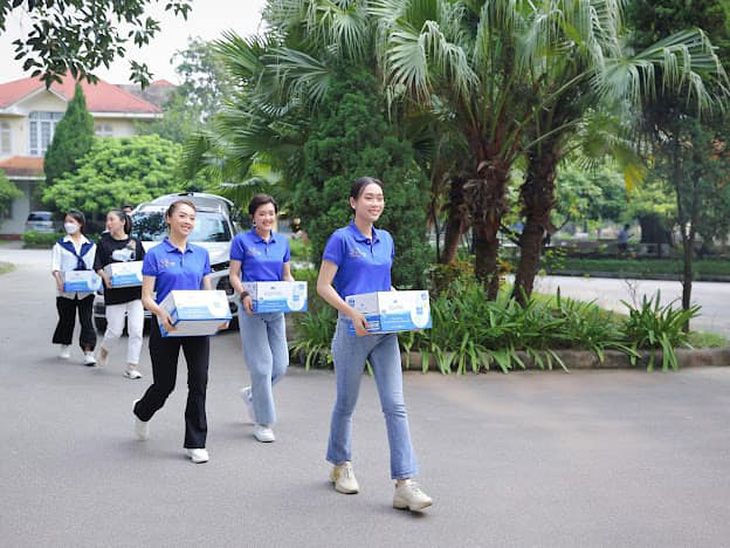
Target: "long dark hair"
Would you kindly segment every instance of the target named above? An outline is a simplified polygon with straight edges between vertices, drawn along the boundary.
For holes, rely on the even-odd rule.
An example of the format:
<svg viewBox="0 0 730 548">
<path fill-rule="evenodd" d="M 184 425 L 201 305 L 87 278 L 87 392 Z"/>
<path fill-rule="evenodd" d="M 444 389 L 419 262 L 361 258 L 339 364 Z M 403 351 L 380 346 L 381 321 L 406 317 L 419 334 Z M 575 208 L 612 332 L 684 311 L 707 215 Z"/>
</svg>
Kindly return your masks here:
<svg viewBox="0 0 730 548">
<path fill-rule="evenodd" d="M 129 237 L 131 234 L 132 226 L 132 222 L 130 216 L 128 215 L 120 209 L 113 209 L 108 212 L 115 215 L 120 220 L 124 222 L 124 231 Z"/>
<path fill-rule="evenodd" d="M 70 209 L 65 213 L 64 218 L 68 216 L 72 218 L 80 224 L 80 230 L 81 234 L 85 234 L 86 222 L 85 215 L 81 211 L 74 209 Z"/>
<path fill-rule="evenodd" d="M 381 180 L 367 176 L 357 178 L 352 185 L 350 191 L 350 197 L 356 200 L 360 197 L 363 192 L 365 187 L 371 184 L 375 184 L 379 186 L 384 191 L 384 186 Z"/>
</svg>

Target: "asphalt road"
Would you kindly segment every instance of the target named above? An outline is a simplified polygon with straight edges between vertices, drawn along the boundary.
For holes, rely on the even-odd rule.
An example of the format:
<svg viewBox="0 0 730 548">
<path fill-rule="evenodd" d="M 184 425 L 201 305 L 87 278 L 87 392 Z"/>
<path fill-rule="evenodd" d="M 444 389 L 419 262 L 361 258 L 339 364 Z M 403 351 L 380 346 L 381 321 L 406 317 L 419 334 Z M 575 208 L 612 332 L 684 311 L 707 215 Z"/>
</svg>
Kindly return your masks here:
<svg viewBox="0 0 730 548">
<path fill-rule="evenodd" d="M 213 340 L 208 405 L 210 463 L 193 466 L 182 454 L 185 376 L 181 365 L 178 389 L 151 423 L 152 437 L 147 443 L 134 440 L 130 405 L 148 386 L 150 372 L 146 341 L 141 366 L 145 380 L 125 380 L 119 358 L 102 371 L 81 367 L 78 347 L 71 362 L 59 362 L 50 339 L 55 320 L 54 295 L 46 254 L 0 250 L 0 260 L 17 263 L 16 271 L 0 277 L 0 432 L 4 439 L 0 469 L 0 546 L 395 546 L 723 546 L 729 539 L 730 477 L 727 472 L 730 455 L 730 368 L 692 369 L 673 374 L 647 374 L 642 371 L 496 374 L 459 377 L 408 373 L 405 380 L 413 435 L 423 470 L 419 479 L 436 503 L 420 516 L 392 509 L 385 430 L 372 379 L 365 377 L 355 420 L 355 467 L 363 492 L 352 497 L 335 493 L 327 481 L 328 466 L 324 460 L 330 410 L 334 395 L 334 376 L 329 371 L 306 372 L 294 367 L 276 391 L 280 420 L 275 444 L 263 445 L 254 441 L 236 390 L 246 382 L 237 333 L 222 334 Z"/>
</svg>

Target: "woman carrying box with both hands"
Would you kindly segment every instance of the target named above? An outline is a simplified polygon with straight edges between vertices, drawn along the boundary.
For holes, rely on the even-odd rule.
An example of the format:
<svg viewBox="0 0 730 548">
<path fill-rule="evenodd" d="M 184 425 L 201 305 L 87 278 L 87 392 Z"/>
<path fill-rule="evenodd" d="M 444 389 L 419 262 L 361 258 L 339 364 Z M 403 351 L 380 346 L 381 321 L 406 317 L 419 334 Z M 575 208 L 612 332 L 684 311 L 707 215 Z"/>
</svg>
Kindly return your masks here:
<svg viewBox="0 0 730 548">
<path fill-rule="evenodd" d="M 190 244 L 187 240 L 195 225 L 196 213 L 195 205 L 190 200 L 180 199 L 171 204 L 164 215 L 169 228 L 169 235 L 159 244 L 149 250 L 144 259 L 143 270 L 142 300 L 144 305 L 157 319 L 160 324 L 151 327 L 149 344 L 153 378 L 153 382 L 142 398 L 136 401 L 133 408 L 137 437 L 145 441 L 149 436 L 149 420 L 163 405 L 175 386 L 179 352 L 182 347 L 188 370 L 188 394 L 185 415 L 185 439 L 184 444 L 188 457 L 195 463 L 204 463 L 210 459 L 206 447 L 207 428 L 206 411 L 206 398 L 209 358 L 209 336 L 193 336 L 175 337 L 171 315 L 159 305 L 172 290 L 211 290 L 209 253 L 202 247 Z M 160 331 L 160 327 L 173 336 L 163 337 Z"/>
<path fill-rule="evenodd" d="M 403 379 L 397 334 L 368 334 L 366 318 L 347 304 L 345 296 L 391 290 L 391 269 L 394 256 L 393 239 L 387 231 L 374 228 L 373 224 L 379 219 L 384 209 L 383 184 L 378 179 L 363 177 L 356 180 L 351 189 L 349 202 L 355 214 L 354 221 L 333 233 L 326 244 L 317 284 L 317 293 L 340 312 L 332 345 L 337 387 L 336 400 L 332 414 L 327 459 L 333 466 L 331 478 L 337 492 L 353 495 L 360 490 L 352 468 L 352 417 L 357 401 L 361 379 L 366 361 L 371 364 L 385 418 L 390 449 L 391 476 L 396 482 L 393 506 L 400 509 L 420 510 L 431 505 L 433 501 L 411 480 L 418 472 L 415 453 L 412 446 L 407 413 L 403 393 Z M 353 323 L 356 335 L 348 333 L 348 319 Z"/>
<path fill-rule="evenodd" d="M 126 316 L 128 332 L 127 366 L 123 374 L 130 379 L 137 379 L 143 377 L 137 368 L 139 361 L 143 337 L 144 311 L 141 296 L 142 292 L 140 286 L 112 288 L 110 278 L 104 270 L 107 265 L 121 262 L 140 261 L 144 259 L 145 251 L 140 241 L 131 238 L 131 219 L 123 211 L 114 209 L 107 214 L 106 223 L 107 232 L 102 235 L 97 248 L 94 268 L 104 281 L 104 289 L 105 311 L 107 323 L 106 332 L 97 352 L 97 363 L 101 366 L 107 366 L 109 354 L 122 334 Z"/>
<path fill-rule="evenodd" d="M 285 237 L 273 231 L 278 208 L 274 198 L 265 194 L 258 194 L 252 199 L 248 209 L 253 221 L 253 227 L 250 231 L 238 234 L 232 243 L 230 258 L 230 281 L 236 293 L 240 295 L 245 314 L 240 311 L 238 316 L 244 359 L 251 375 L 251 386 L 243 388 L 241 392 L 250 418 L 254 424 L 254 438 L 263 443 L 276 441 L 271 425 L 277 421 L 273 395 L 273 385 L 282 379 L 288 366 L 289 360 L 285 329 L 285 318 L 282 312 L 254 314 L 252 299 L 245 291 L 242 282 L 295 281 L 291 274 L 289 242 Z"/>
<path fill-rule="evenodd" d="M 56 242 L 52 249 L 52 272 L 57 284 L 57 295 L 56 302 L 59 319 L 53 337 L 53 343 L 61 345 L 60 359 L 70 359 L 70 347 L 72 340 L 77 309 L 81 328 L 79 343 L 84 353 L 84 365 L 92 366 L 96 364 L 93 351 L 96 343 L 96 333 L 93 326 L 92 315 L 94 296 L 93 291 L 86 292 L 64 291 L 64 273 L 71 271 L 91 271 L 97 246 L 84 236 L 85 226 L 85 216 L 78 210 L 69 210 L 64 217 L 64 229 L 67 235 Z"/>
</svg>

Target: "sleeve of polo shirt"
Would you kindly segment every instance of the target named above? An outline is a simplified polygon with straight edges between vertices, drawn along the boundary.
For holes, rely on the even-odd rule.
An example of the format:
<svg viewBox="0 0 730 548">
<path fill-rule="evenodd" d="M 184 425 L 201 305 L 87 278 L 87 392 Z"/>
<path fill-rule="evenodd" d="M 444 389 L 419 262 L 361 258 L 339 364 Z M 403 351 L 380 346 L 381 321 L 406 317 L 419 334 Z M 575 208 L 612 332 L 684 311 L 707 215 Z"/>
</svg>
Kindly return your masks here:
<svg viewBox="0 0 730 548">
<path fill-rule="evenodd" d="M 341 266 L 345 251 L 344 248 L 345 246 L 344 241 L 339 234 L 335 231 L 328 240 L 323 253 L 323 260 L 327 260 L 339 266 Z"/>
<path fill-rule="evenodd" d="M 155 258 L 154 253 L 149 253 L 151 254 L 146 254 L 143 260 L 143 264 L 142 271 L 143 275 L 156 277 L 158 274 L 158 267 L 157 262 Z"/>
<path fill-rule="evenodd" d="M 290 246 L 288 238 L 284 237 L 285 245 L 285 250 L 283 259 L 283 263 L 287 263 L 290 262 Z"/>
<path fill-rule="evenodd" d="M 394 260 L 395 256 L 395 248 L 394 239 L 389 235 L 390 236 L 391 248 L 391 260 Z"/>
<path fill-rule="evenodd" d="M 209 253 L 206 249 L 205 252 L 205 260 L 203 270 L 203 276 L 205 276 L 211 273 L 211 269 Z"/>
<path fill-rule="evenodd" d="M 231 246 L 230 255 L 230 259 L 242 262 L 244 261 L 245 250 L 243 244 L 243 239 L 238 234 L 234 239 Z"/>
</svg>

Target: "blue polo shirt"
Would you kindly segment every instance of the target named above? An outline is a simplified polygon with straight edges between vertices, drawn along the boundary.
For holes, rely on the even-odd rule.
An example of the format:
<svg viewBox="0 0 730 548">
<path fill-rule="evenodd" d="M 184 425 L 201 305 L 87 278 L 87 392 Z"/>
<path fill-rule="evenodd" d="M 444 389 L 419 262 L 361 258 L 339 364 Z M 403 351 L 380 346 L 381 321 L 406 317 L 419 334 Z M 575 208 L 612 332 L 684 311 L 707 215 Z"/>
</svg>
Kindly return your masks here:
<svg viewBox="0 0 730 548">
<path fill-rule="evenodd" d="M 391 235 L 385 230 L 373 228 L 373 239 L 366 238 L 352 221 L 348 226 L 339 229 L 331 235 L 326 245 L 322 258 L 337 265 L 338 269 L 333 281 L 333 285 L 340 296 L 344 299 L 350 295 L 391 290 L 391 269 L 394 256 L 394 244 Z"/>
<path fill-rule="evenodd" d="M 210 261 L 208 251 L 202 247 L 188 243 L 184 253 L 170 243 L 166 236 L 162 242 L 149 250 L 144 257 L 142 271 L 143 275 L 155 277 L 156 302 L 160 304 L 171 290 L 197 290 L 201 289 L 203 278 L 211 272 Z"/>
<path fill-rule="evenodd" d="M 280 234 L 276 234 L 272 230 L 268 243 L 259 235 L 254 228 L 247 232 L 238 233 L 231 244 L 230 259 L 241 262 L 242 281 L 246 282 L 269 281 L 281 281 L 283 264 L 290 262 L 290 249 L 288 239 Z"/>
</svg>

